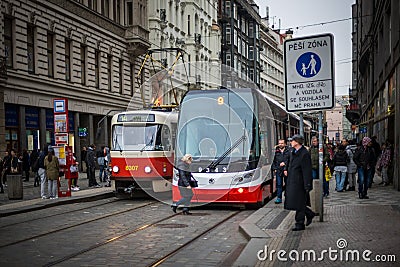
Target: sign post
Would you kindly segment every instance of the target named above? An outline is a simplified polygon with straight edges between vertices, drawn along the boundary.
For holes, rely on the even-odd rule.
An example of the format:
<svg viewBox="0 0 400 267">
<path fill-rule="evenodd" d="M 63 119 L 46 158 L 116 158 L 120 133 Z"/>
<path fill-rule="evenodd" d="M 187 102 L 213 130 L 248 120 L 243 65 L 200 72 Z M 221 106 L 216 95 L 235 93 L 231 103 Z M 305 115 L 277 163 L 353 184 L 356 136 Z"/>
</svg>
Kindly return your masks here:
<svg viewBox="0 0 400 267">
<path fill-rule="evenodd" d="M 334 108 L 334 66 L 333 35 L 331 34 L 316 35 L 285 40 L 284 51 L 285 60 L 284 64 L 285 72 L 285 98 L 287 111 L 291 112 L 314 111 L 319 111 L 319 124 L 318 128 L 319 138 L 319 178 L 321 189 L 319 218 L 322 223 L 323 219 L 323 183 L 325 178 L 323 174 L 323 144 L 322 142 L 323 120 L 322 110 Z"/>
</svg>

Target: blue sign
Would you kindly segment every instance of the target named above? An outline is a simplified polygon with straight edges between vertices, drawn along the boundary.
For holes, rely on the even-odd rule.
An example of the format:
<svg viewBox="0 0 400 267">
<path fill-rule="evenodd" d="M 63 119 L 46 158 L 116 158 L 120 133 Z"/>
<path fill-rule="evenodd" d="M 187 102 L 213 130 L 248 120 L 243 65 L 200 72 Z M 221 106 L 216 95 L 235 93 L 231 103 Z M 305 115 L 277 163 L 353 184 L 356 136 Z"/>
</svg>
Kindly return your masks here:
<svg viewBox="0 0 400 267">
<path fill-rule="evenodd" d="M 66 111 L 66 105 L 65 100 L 61 99 L 63 100 L 54 100 L 54 113 L 65 113 Z"/>
<path fill-rule="evenodd" d="M 321 68 L 321 60 L 319 56 L 315 53 L 311 52 L 307 52 L 303 54 L 297 59 L 296 65 L 296 69 L 299 75 L 305 78 L 309 78 L 313 77 L 318 74 Z"/>
<path fill-rule="evenodd" d="M 31 129 L 39 129 L 39 110 L 38 108 L 30 107 L 26 107 L 25 110 L 25 116 L 26 124 L 26 128 Z"/>
<path fill-rule="evenodd" d="M 13 105 L 5 104 L 5 126 L 8 127 L 18 127 L 18 111 L 17 106 Z"/>
</svg>

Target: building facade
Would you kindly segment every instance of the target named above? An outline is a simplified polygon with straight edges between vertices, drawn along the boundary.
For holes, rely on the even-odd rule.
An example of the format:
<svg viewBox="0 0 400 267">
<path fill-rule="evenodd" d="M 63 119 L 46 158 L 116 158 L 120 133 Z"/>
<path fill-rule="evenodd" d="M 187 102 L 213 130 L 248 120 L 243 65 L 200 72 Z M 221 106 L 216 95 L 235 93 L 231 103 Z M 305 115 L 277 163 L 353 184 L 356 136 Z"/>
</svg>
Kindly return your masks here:
<svg viewBox="0 0 400 267">
<path fill-rule="evenodd" d="M 260 28 L 261 18 L 259 14 L 259 6 L 252 0 L 219 0 L 218 9 L 218 22 L 220 26 L 222 34 L 221 52 L 220 56 L 223 64 L 230 66 L 237 74 L 235 84 L 227 84 L 226 87 L 235 87 L 240 86 L 241 81 L 250 80 L 260 88 L 260 74 L 261 70 L 260 51 Z"/>
<path fill-rule="evenodd" d="M 204 75 L 209 72 L 209 63 L 219 63 L 220 37 L 220 32 L 217 22 L 217 18 L 218 4 L 217 0 L 154 0 L 148 2 L 149 6 L 148 11 L 151 50 L 162 50 L 155 52 L 150 56 L 158 62 L 152 65 L 151 73 L 154 74 L 164 68 L 174 68 L 174 78 L 181 81 L 189 81 L 188 83 L 194 84 L 205 79 Z M 173 94 L 166 85 L 162 90 L 161 95 L 163 95 L 163 103 L 169 103 L 173 102 Z M 185 89 L 181 87 L 177 94 L 181 96 Z M 181 66 L 175 68 L 174 63 L 181 65 L 185 63 L 186 69 Z M 179 50 L 176 49 L 181 49 L 180 57 L 177 58 Z"/>
<path fill-rule="evenodd" d="M 109 119 L 102 120 L 104 115 L 115 110 L 126 109 L 129 103 L 134 107 L 142 107 L 141 95 L 134 78 L 140 67 L 143 55 L 149 47 L 147 24 L 147 0 L 96 0 L 82 0 L 78 1 L 50 0 L 22 1 L 6 0 L 1 2 L 0 53 L 6 68 L 6 73 L 1 81 L 1 110 L 0 126 L 3 133 L 0 141 L 1 151 L 12 148 L 20 151 L 25 148 L 29 150 L 36 149 L 47 143 L 54 144 L 53 98 L 68 98 L 69 120 L 69 144 L 73 146 L 79 159 L 81 146 L 93 143 L 108 145 L 109 135 Z M 87 128 L 86 136 L 80 136 L 79 128 Z M 146 71 L 140 79 L 145 79 Z"/>
<path fill-rule="evenodd" d="M 393 163 L 397 163 L 399 159 L 400 149 L 400 107 L 400 95 L 397 87 L 400 82 L 400 67 L 399 63 L 400 55 L 400 25 L 399 21 L 400 13 L 400 2 L 393 0 L 357 0 L 352 7 L 353 19 L 353 29 L 352 33 L 353 47 L 353 84 L 349 94 L 351 98 L 349 107 L 346 116 L 356 126 L 359 140 L 364 136 L 378 136 L 378 142 L 390 141 L 394 148 Z M 400 168 L 398 164 L 394 164 L 389 170 L 390 175 L 394 177 L 393 184 L 400 191 Z"/>
<path fill-rule="evenodd" d="M 268 20 L 263 18 L 261 21 L 261 27 L 260 25 L 261 33 L 260 60 L 261 64 L 260 83 L 260 89 L 268 94 L 283 105 L 285 105 L 284 79 L 283 56 L 283 38 L 279 32 L 275 31 L 269 27 Z"/>
</svg>

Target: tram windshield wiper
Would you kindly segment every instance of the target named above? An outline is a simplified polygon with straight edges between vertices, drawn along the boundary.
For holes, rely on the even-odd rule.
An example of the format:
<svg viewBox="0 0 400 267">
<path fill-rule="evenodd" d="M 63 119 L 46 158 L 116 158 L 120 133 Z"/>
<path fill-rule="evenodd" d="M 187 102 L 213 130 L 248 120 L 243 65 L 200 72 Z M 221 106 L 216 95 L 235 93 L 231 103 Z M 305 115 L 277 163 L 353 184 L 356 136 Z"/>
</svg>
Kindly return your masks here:
<svg viewBox="0 0 400 267">
<path fill-rule="evenodd" d="M 208 170 L 215 170 L 216 166 L 218 166 L 230 153 L 244 141 L 246 140 L 246 138 L 245 134 L 242 136 L 230 147 L 219 157 L 208 165 L 205 169 L 202 170 L 202 172 L 206 172 Z"/>
<path fill-rule="evenodd" d="M 152 145 L 153 141 L 153 135 L 151 139 L 141 150 L 140 148 L 140 152 L 143 152 L 145 148 L 151 145 Z"/>
</svg>

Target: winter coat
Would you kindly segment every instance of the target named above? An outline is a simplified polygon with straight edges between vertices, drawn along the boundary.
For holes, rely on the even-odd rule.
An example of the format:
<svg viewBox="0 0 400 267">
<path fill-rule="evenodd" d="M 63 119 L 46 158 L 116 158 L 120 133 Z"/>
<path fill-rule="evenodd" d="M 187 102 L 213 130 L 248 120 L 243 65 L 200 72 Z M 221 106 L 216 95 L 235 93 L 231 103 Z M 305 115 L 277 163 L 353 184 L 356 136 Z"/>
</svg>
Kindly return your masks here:
<svg viewBox="0 0 400 267">
<path fill-rule="evenodd" d="M 189 182 L 191 178 L 191 176 L 192 176 L 190 171 L 189 170 L 189 164 L 185 163 L 187 162 L 180 161 L 177 166 L 178 172 L 179 170 L 179 175 L 178 186 L 186 187 L 191 185 L 190 184 Z"/>
<path fill-rule="evenodd" d="M 346 151 L 348 155 L 349 159 L 349 161 L 347 165 L 347 172 L 350 173 L 356 173 L 357 171 L 357 166 L 353 160 L 355 152 L 357 147 L 354 145 L 349 145 L 346 147 Z"/>
<path fill-rule="evenodd" d="M 361 167 L 367 170 L 373 167 L 375 167 L 377 160 L 377 158 L 375 154 L 375 150 L 371 147 L 368 146 L 366 147 L 361 146 L 363 147 L 361 147 L 357 149 L 353 159 L 359 169 Z"/>
<path fill-rule="evenodd" d="M 59 162 L 57 157 L 55 156 L 52 157 L 52 161 L 50 163 L 47 155 L 44 160 L 44 163 L 46 171 L 46 175 L 47 179 L 52 180 L 57 180 L 59 177 Z"/>
<path fill-rule="evenodd" d="M 334 154 L 333 161 L 333 165 L 334 167 L 339 166 L 346 166 L 346 168 L 349 161 L 349 158 L 347 152 L 344 150 L 340 151 L 340 150 Z"/>
<path fill-rule="evenodd" d="M 385 148 L 382 152 L 380 162 L 380 166 L 384 168 L 388 167 L 390 163 L 391 159 L 391 152 L 390 148 Z"/>
<path fill-rule="evenodd" d="M 272 166 L 272 170 L 276 170 L 279 175 L 282 176 L 282 172 L 284 171 L 286 165 L 288 165 L 289 159 L 289 150 L 286 146 L 283 152 L 278 148 L 276 149 L 274 158 Z M 280 166 L 280 165 L 283 161 L 285 164 L 285 166 Z"/>
<path fill-rule="evenodd" d="M 86 161 L 88 165 L 88 167 L 95 168 L 95 153 L 93 149 L 89 147 L 88 152 L 87 150 Z"/>
<path fill-rule="evenodd" d="M 309 148 L 310 156 L 311 154 L 312 169 L 319 169 L 319 147 L 317 146 L 312 146 Z M 330 156 L 327 148 L 324 144 L 323 149 L 323 164 L 324 164 L 330 161 Z"/>
<path fill-rule="evenodd" d="M 312 169 L 311 158 L 310 154 L 303 145 L 296 153 L 294 149 L 290 152 L 288 168 L 287 167 L 288 175 L 286 186 L 285 201 L 284 208 L 290 210 L 297 210 L 301 209 L 306 205 L 310 206 L 310 200 L 308 192 L 312 190 Z"/>
</svg>

